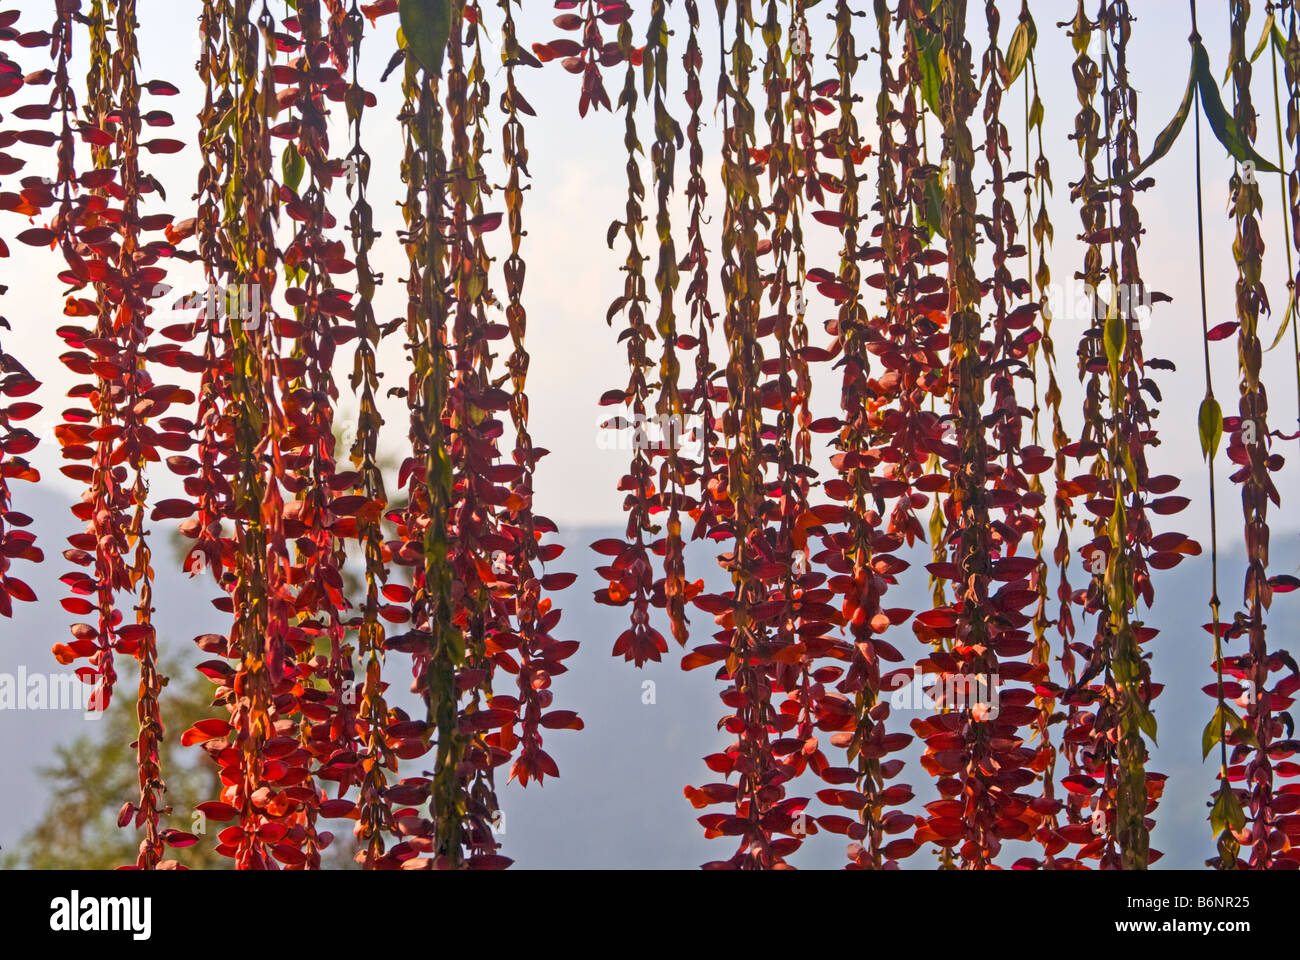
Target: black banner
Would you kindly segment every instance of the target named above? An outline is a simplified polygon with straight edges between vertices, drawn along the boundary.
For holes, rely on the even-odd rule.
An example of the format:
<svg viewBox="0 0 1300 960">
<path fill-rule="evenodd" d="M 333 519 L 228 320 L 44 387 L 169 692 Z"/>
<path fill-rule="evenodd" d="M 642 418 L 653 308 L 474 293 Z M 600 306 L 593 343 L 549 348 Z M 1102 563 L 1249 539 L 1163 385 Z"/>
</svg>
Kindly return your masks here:
<svg viewBox="0 0 1300 960">
<path fill-rule="evenodd" d="M 564 951 L 599 933 L 606 950 L 638 929 L 665 947 L 676 937 L 693 952 L 706 940 L 744 936 L 743 930 L 763 930 L 764 953 L 782 936 L 805 939 L 819 927 L 822 948 L 828 937 L 912 937 L 925 950 L 970 946 L 973 934 L 985 948 L 1023 944 L 1026 936 L 1054 945 L 1112 940 L 1147 945 L 1201 942 L 1227 945 L 1262 935 L 1277 940 L 1292 931 L 1300 901 L 1300 877 L 1293 873 L 1151 871 L 1146 873 L 939 872 L 903 871 L 884 874 L 812 871 L 730 877 L 706 872 L 554 872 L 515 870 L 498 873 L 316 872 L 11 872 L 4 875 L 3 917 L 22 943 L 34 938 L 75 947 L 100 943 L 130 947 L 239 943 L 243 954 L 254 945 L 319 940 L 329 953 L 354 944 L 430 944 L 431 925 L 453 938 L 492 943 L 517 934 Z"/>
</svg>

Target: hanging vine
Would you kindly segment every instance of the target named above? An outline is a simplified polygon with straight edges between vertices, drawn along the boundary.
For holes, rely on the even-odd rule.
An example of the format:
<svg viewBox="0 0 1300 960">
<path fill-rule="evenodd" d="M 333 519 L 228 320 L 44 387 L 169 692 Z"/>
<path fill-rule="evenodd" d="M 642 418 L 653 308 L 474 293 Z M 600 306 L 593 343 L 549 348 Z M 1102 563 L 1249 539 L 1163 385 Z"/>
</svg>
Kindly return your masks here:
<svg viewBox="0 0 1300 960">
<path fill-rule="evenodd" d="M 1273 808 L 1274 786 L 1272 743 L 1281 734 L 1282 722 L 1273 717 L 1269 681 L 1273 671 L 1298 673 L 1294 659 L 1269 653 L 1265 617 L 1272 603 L 1273 587 L 1268 578 L 1269 549 L 1268 504 L 1282 502 L 1271 475 L 1282 467 L 1282 457 L 1271 450 L 1273 436 L 1269 428 L 1267 392 L 1261 378 L 1262 344 L 1259 332 L 1260 315 L 1270 307 L 1261 277 L 1264 243 L 1257 218 L 1262 209 L 1260 186 L 1254 177 L 1236 175 L 1231 185 L 1232 209 L 1236 227 L 1234 252 L 1238 265 L 1236 292 L 1240 401 L 1238 418 L 1225 418 L 1223 430 L 1230 435 L 1228 457 L 1238 468 L 1230 478 L 1242 487 L 1247 565 L 1242 610 L 1236 614 L 1226 639 L 1246 638 L 1247 653 L 1224 659 L 1224 672 L 1243 681 L 1251 693 L 1246 714 L 1229 740 L 1233 748 L 1227 779 L 1232 782 L 1237 765 L 1247 785 L 1237 810 L 1226 792 L 1216 804 L 1220 824 L 1235 829 L 1237 842 L 1250 850 L 1246 863 L 1253 869 L 1267 869 L 1274 865 L 1278 826 Z M 1229 5 L 1234 103 L 1233 119 L 1240 134 L 1253 142 L 1257 127 L 1250 89 L 1252 66 L 1246 47 L 1246 29 L 1250 11 L 1249 0 L 1232 0 Z"/>
</svg>

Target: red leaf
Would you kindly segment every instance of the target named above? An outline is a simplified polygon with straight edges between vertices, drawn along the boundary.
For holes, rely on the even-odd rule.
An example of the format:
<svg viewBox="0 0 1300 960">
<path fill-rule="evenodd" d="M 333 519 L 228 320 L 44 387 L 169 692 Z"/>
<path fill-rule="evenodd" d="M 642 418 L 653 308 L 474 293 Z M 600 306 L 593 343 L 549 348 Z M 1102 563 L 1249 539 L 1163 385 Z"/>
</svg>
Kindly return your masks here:
<svg viewBox="0 0 1300 960">
<path fill-rule="evenodd" d="M 197 722 L 194 726 L 184 732 L 181 737 L 181 745 L 188 746 L 224 737 L 231 729 L 230 723 L 218 718 L 207 718 Z"/>
<path fill-rule="evenodd" d="M 469 223 L 470 227 L 478 232 L 483 233 L 489 232 L 498 228 L 502 221 L 504 215 L 500 212 L 486 213 L 472 219 Z"/>
</svg>

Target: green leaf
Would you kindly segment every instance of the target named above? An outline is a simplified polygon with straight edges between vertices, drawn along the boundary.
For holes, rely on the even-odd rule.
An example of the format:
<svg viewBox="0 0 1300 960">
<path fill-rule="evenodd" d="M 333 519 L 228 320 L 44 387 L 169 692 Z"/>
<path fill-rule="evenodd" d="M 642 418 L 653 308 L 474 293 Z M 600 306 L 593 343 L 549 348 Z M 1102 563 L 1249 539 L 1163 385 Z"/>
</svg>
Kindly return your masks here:
<svg viewBox="0 0 1300 960">
<path fill-rule="evenodd" d="M 1199 55 L 1205 55 L 1203 50 L 1198 43 L 1194 48 L 1192 62 L 1183 99 L 1174 117 L 1154 140 L 1151 155 L 1128 173 L 1124 180 L 1132 181 L 1167 154 L 1176 141 L 1184 126 L 1194 105 L 1198 80 L 1196 67 Z"/>
<path fill-rule="evenodd" d="M 220 121 L 213 129 L 205 142 L 204 146 L 209 146 L 213 144 L 233 126 L 236 108 L 232 105 L 225 113 Z"/>
<path fill-rule="evenodd" d="M 1297 308 L 1296 297 L 1296 292 L 1293 288 L 1290 293 L 1286 310 L 1284 314 L 1284 320 L 1277 333 L 1274 340 L 1267 350 L 1271 351 L 1279 345 L 1291 322 Z"/>
<path fill-rule="evenodd" d="M 942 44 L 942 38 L 934 34 L 913 20 L 909 25 L 918 49 L 918 63 L 921 75 L 920 89 L 926 106 L 936 115 L 941 115 L 940 95 L 941 75 L 940 56 Z"/>
<path fill-rule="evenodd" d="M 1204 730 L 1202 738 L 1203 759 L 1207 758 L 1216 743 L 1220 742 L 1223 732 L 1227 730 L 1238 730 L 1242 725 L 1241 720 L 1231 708 L 1222 703 L 1217 706 L 1214 714 Z"/>
<path fill-rule="evenodd" d="M 1233 830 L 1241 830 L 1245 825 L 1246 821 L 1244 813 L 1235 792 L 1227 781 L 1224 781 L 1220 788 L 1210 816 L 1212 829 L 1215 835 L 1222 833 L 1226 827 L 1231 826 Z"/>
<path fill-rule="evenodd" d="M 1087 52 L 1092 33 L 1083 5 L 1078 7 L 1071 31 L 1072 45 L 1076 53 L 1081 55 Z"/>
<path fill-rule="evenodd" d="M 1200 94 L 1203 111 L 1216 137 L 1234 159 L 1241 163 L 1252 162 L 1257 172 L 1280 173 L 1279 168 L 1265 159 L 1256 152 L 1248 139 L 1241 134 L 1234 120 L 1226 111 L 1210 70 L 1208 55 L 1200 43 L 1194 45 L 1193 70 Z"/>
<path fill-rule="evenodd" d="M 1214 397 L 1208 395 L 1201 404 L 1198 417 L 1199 431 L 1201 446 L 1204 458 L 1208 460 L 1216 455 L 1222 438 L 1224 428 L 1222 411 L 1220 405 Z"/>
<path fill-rule="evenodd" d="M 1260 156 L 1246 138 L 1241 135 L 1233 119 L 1226 111 L 1211 73 L 1208 54 L 1202 44 L 1198 42 L 1193 45 L 1192 61 L 1184 97 L 1174 117 L 1156 138 L 1150 156 L 1121 179 L 1125 182 L 1131 182 L 1166 155 L 1178 138 L 1193 108 L 1198 89 L 1203 111 L 1216 137 L 1237 161 L 1253 163 L 1257 172 L 1280 173 L 1278 167 Z"/>
<path fill-rule="evenodd" d="M 1138 703 L 1138 721 L 1140 729 L 1151 739 L 1152 743 L 1158 745 L 1157 734 L 1157 722 L 1154 715 L 1146 705 Z"/>
<path fill-rule="evenodd" d="M 1106 353 L 1113 375 L 1118 378 L 1118 369 L 1125 350 L 1127 338 L 1127 325 L 1119 311 L 1115 293 L 1112 288 L 1112 295 L 1104 327 L 1104 344 Z"/>
<path fill-rule="evenodd" d="M 943 214 L 944 194 L 944 189 L 941 182 L 941 175 L 937 173 L 926 181 L 924 189 L 924 197 L 925 209 L 920 212 L 922 221 L 929 231 L 931 237 L 938 236 L 946 239 Z"/>
<path fill-rule="evenodd" d="M 401 31 L 409 51 L 426 72 L 437 76 L 441 73 L 444 54 L 449 38 L 451 25 L 451 13 L 450 0 L 400 0 L 399 9 Z"/>
<path fill-rule="evenodd" d="M 1203 760 L 1207 758 L 1214 746 L 1221 738 L 1221 729 L 1218 719 L 1218 711 L 1214 715 L 1203 730 L 1202 743 Z"/>
<path fill-rule="evenodd" d="M 1270 38 L 1275 30 L 1275 18 L 1274 14 L 1270 12 L 1267 17 L 1259 40 L 1250 58 L 1251 63 L 1256 62 L 1267 46 Z"/>
<path fill-rule="evenodd" d="M 287 146 L 282 156 L 282 168 L 284 184 L 296 193 L 300 184 L 305 171 L 305 161 L 294 143 L 290 142 Z"/>
<path fill-rule="evenodd" d="M 1008 72 L 1007 86 L 1014 83 L 1026 66 L 1030 53 L 1036 44 L 1036 30 L 1031 19 L 1020 22 L 1013 33 L 1005 58 Z"/>
<path fill-rule="evenodd" d="M 1250 57 L 1250 63 L 1257 62 L 1272 37 L 1275 46 L 1280 36 L 1275 26 L 1275 14 L 1269 13 L 1257 45 Z M 1228 64 L 1222 84 L 1226 86 L 1232 75 L 1232 63 Z"/>
</svg>

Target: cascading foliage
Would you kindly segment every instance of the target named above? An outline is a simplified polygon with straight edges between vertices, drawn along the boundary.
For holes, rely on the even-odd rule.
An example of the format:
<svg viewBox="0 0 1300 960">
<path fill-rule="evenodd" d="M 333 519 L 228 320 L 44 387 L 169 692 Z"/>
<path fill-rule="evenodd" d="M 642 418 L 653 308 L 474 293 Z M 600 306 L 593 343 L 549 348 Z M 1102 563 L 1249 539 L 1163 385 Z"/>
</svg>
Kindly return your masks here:
<svg viewBox="0 0 1300 960">
<path fill-rule="evenodd" d="M 1230 251 L 1199 249 L 1206 390 L 1196 423 L 1210 478 L 1210 719 L 1201 741 L 1220 778 L 1206 806 L 1220 869 L 1300 869 L 1300 794 L 1292 704 L 1300 671 L 1272 617 L 1300 580 L 1270 567 L 1269 523 L 1285 505 L 1276 477 L 1295 438 L 1270 417 L 1263 356 L 1290 337 L 1300 383 L 1294 258 L 1300 247 L 1300 43 L 1294 2 L 1229 1 L 1227 83 L 1219 84 L 1192 12 L 1189 84 L 1175 117 L 1153 137 L 1140 125 L 1133 50 L 1165 26 L 1125 0 L 1082 0 L 1064 24 L 1076 105 L 1046 102 L 1034 0 L 556 0 L 551 28 L 521 0 L 188 0 L 200 34 L 194 77 L 149 81 L 136 0 L 54 0 L 52 22 L 26 31 L 16 10 L 0 9 L 0 257 L 43 256 L 59 281 L 69 404 L 47 432 L 12 290 L 0 326 L 0 617 L 37 600 L 23 565 L 45 560 L 24 507 L 38 444 L 52 442 L 81 496 L 64 524 L 63 609 L 78 620 L 52 653 L 87 685 L 94 710 L 134 696 L 139 793 L 123 798 L 117 825 L 140 833 L 136 869 L 180 868 L 199 835 L 175 826 L 159 749 L 169 735 L 154 619 L 159 540 L 178 529 L 189 575 L 204 577 L 226 629 L 193 638 L 213 689 L 208 715 L 178 736 L 205 753 L 221 786 L 196 811 L 216 825 L 216 851 L 239 869 L 320 869 L 348 820 L 365 870 L 508 867 L 500 795 L 559 774 L 545 738 L 584 725 L 551 691 L 579 644 L 562 636 L 552 595 L 577 579 L 550 566 L 564 552 L 533 494 L 545 454 L 530 426 L 529 345 L 557 322 L 528 308 L 528 246 L 552 227 L 529 219 L 531 82 L 543 68 L 576 78 L 578 114 L 615 113 L 619 139 L 582 160 L 622 169 L 627 195 L 606 236 L 622 276 L 604 319 L 626 355 L 627 377 L 591 396 L 634 441 L 619 483 L 625 534 L 594 542 L 595 602 L 627 611 L 609 642 L 637 668 L 682 646 L 683 669 L 713 668 L 730 743 L 703 759 L 714 780 L 684 789 L 708 837 L 728 843 L 707 868 L 787 869 L 824 833 L 842 837 L 849 868 L 1145 869 L 1164 776 L 1150 767 L 1159 729 L 1155 575 L 1203 551 L 1165 520 L 1191 504 L 1162 462 L 1161 441 L 1185 426 L 1155 381 L 1174 332 L 1149 320 L 1169 299 L 1143 280 L 1143 197 L 1190 119 L 1196 135 L 1199 214 L 1219 196 L 1200 174 L 1202 122 L 1239 165 L 1224 194 L 1236 239 Z M 1240 603 L 1220 556 L 1218 464 L 1241 495 L 1246 562 Z M 1064 169 L 1084 256 L 1062 263 L 1048 206 Z M 1232 257 L 1236 320 L 1208 323 L 1205 270 Z M 1232 337 L 1237 344 L 1238 409 L 1225 412 L 1211 376 L 1211 349 Z M 156 102 L 190 86 L 201 104 L 193 143 L 165 134 L 176 120 Z M 400 226 L 385 236 L 370 198 L 376 175 L 401 183 Z M 150 172 L 154 156 L 190 152 L 198 182 L 165 185 Z M 1057 277 L 1086 290 L 1086 317 L 1053 316 Z M 1070 410 L 1057 345 L 1077 334 L 1078 405 Z M 360 79 L 381 64 L 402 105 L 391 118 Z M 1261 223 L 1278 177 L 1284 237 L 1266 242 Z M 1050 143 L 1044 116 L 1070 110 L 1070 145 Z M 382 283 L 406 293 L 401 317 L 376 311 Z M 1269 294 L 1268 263 L 1285 253 L 1288 291 Z M 393 704 L 399 676 L 421 703 L 412 714 Z M 1269 64 L 1276 137 L 1256 77 Z M 200 278 L 197 291 L 167 285 L 184 265 Z M 909 722 L 896 706 L 899 690 L 924 707 Z M 401 370 L 382 369 L 384 348 L 401 354 Z"/>
</svg>

